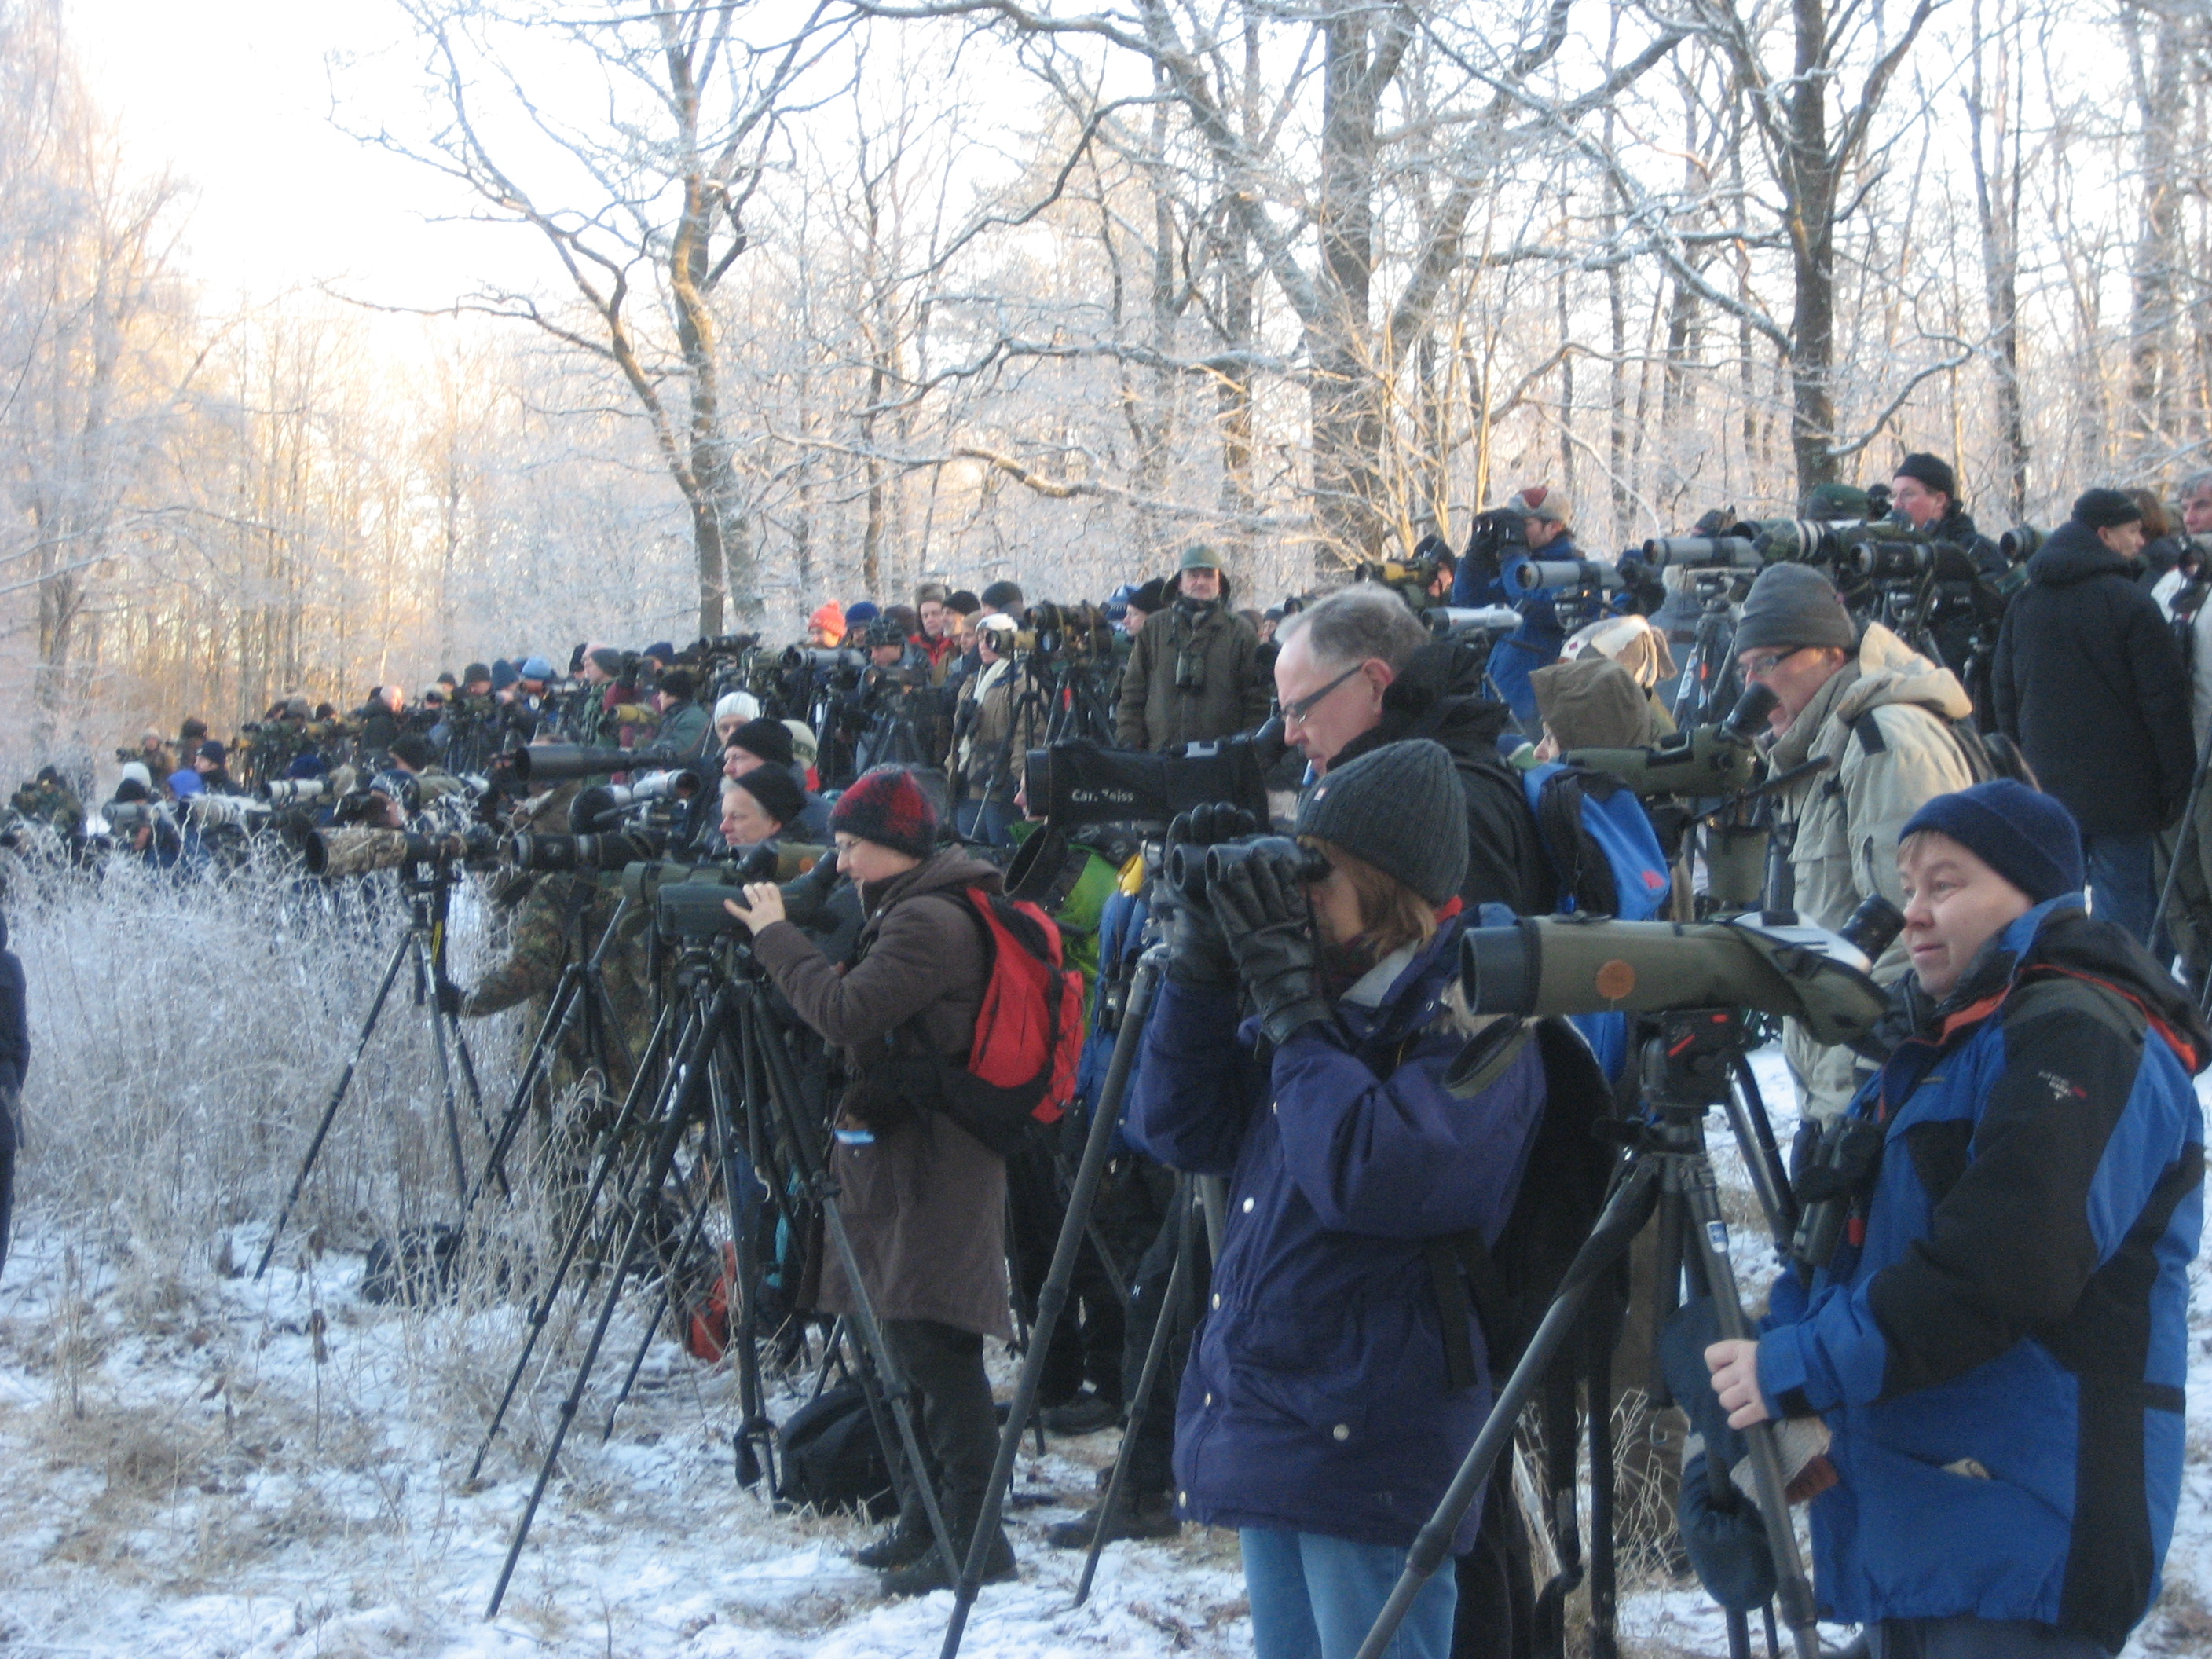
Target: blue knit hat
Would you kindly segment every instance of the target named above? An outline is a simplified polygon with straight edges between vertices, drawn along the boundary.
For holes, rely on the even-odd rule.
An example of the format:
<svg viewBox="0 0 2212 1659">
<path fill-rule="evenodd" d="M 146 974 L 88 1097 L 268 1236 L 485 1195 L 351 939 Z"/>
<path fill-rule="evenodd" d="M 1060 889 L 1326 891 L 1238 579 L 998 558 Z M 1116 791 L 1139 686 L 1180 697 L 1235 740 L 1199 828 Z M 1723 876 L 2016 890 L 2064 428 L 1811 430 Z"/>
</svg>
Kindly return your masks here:
<svg viewBox="0 0 2212 1659">
<path fill-rule="evenodd" d="M 872 600 L 861 599 L 846 608 L 844 614 L 848 634 L 874 620 L 881 614 L 879 609 Z"/>
<path fill-rule="evenodd" d="M 506 690 L 515 683 L 519 676 L 514 665 L 508 659 L 497 659 L 491 665 L 490 678 L 495 691 Z"/>
<path fill-rule="evenodd" d="M 1928 830 L 1942 833 L 1967 848 L 2037 904 L 2081 890 L 2086 878 L 2079 829 L 2069 811 L 2055 799 L 2009 779 L 1999 779 L 1929 800 L 1905 823 L 1899 840 Z"/>
</svg>

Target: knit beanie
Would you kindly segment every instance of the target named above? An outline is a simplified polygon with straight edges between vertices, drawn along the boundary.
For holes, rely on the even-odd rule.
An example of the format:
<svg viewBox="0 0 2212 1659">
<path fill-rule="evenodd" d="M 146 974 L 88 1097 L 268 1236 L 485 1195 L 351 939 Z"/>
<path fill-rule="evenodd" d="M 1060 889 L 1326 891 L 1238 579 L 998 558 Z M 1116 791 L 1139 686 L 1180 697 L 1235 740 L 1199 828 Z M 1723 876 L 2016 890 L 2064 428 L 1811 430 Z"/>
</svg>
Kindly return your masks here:
<svg viewBox="0 0 2212 1659">
<path fill-rule="evenodd" d="M 757 718 L 736 728 L 724 746 L 740 748 L 764 762 L 779 766 L 789 766 L 794 756 L 791 734 L 781 721 Z"/>
<path fill-rule="evenodd" d="M 187 769 L 173 772 L 166 781 L 172 794 L 180 799 L 204 793 L 205 784 L 198 774 Z"/>
<path fill-rule="evenodd" d="M 520 677 L 517 669 L 510 660 L 500 658 L 491 666 L 490 680 L 495 691 L 505 690 L 514 684 Z"/>
<path fill-rule="evenodd" d="M 737 717 L 742 723 L 759 718 L 760 704 L 757 696 L 748 691 L 734 690 L 725 694 L 715 703 L 713 717 L 718 721 L 725 718 Z"/>
<path fill-rule="evenodd" d="M 587 653 L 588 659 L 611 678 L 619 678 L 623 666 L 622 653 L 611 647 L 600 647 Z"/>
<path fill-rule="evenodd" d="M 946 600 L 947 607 L 959 615 L 972 616 L 981 608 L 981 601 L 975 593 L 965 589 L 955 591 Z"/>
<path fill-rule="evenodd" d="M 543 656 L 532 654 L 519 665 L 519 675 L 521 679 L 544 682 L 552 680 L 555 677 L 553 667 L 550 660 Z"/>
<path fill-rule="evenodd" d="M 789 825 L 805 811 L 806 803 L 805 792 L 782 766 L 768 765 L 758 768 L 736 781 L 736 786 L 751 794 L 769 817 L 781 824 Z"/>
<path fill-rule="evenodd" d="M 809 627 L 821 629 L 835 641 L 842 641 L 846 629 L 845 617 L 841 608 L 834 600 L 817 608 L 809 617 Z"/>
<path fill-rule="evenodd" d="M 201 744 L 198 752 L 199 757 L 208 760 L 218 766 L 225 764 L 227 760 L 227 752 L 222 742 L 210 738 Z"/>
<path fill-rule="evenodd" d="M 2112 528 L 2143 519 L 2142 507 L 2124 491 L 2106 488 L 2094 488 L 2082 493 L 2073 504 L 2071 518 L 2092 529 Z"/>
<path fill-rule="evenodd" d="M 1736 653 L 1764 648 L 1799 649 L 1812 647 L 1832 647 L 1850 652 L 1857 645 L 1858 631 L 1833 584 L 1820 571 L 1802 564 L 1783 562 L 1769 566 L 1759 574 L 1746 598 L 1733 648 Z"/>
<path fill-rule="evenodd" d="M 395 761 L 403 762 L 414 770 L 420 771 L 432 764 L 434 759 L 434 751 L 428 738 L 419 732 L 405 732 L 394 738 L 388 746 L 388 752 Z"/>
<path fill-rule="evenodd" d="M 1601 656 L 1555 663 L 1534 672 L 1530 679 L 1541 720 L 1563 750 L 1589 748 L 1642 748 L 1656 742 L 1656 722 L 1651 706 L 1632 674 L 1620 664 Z"/>
<path fill-rule="evenodd" d="M 1019 586 L 1010 580 L 1002 580 L 987 586 L 981 592 L 981 605 L 1005 612 L 1018 610 L 1024 605 L 1024 594 Z"/>
<path fill-rule="evenodd" d="M 2011 779 L 1997 779 L 1929 800 L 1905 823 L 1899 840 L 1928 830 L 1942 833 L 1967 848 L 2037 904 L 2082 890 L 2084 863 L 2079 830 L 2070 812 L 2055 799 Z"/>
<path fill-rule="evenodd" d="M 1528 517 L 1565 525 L 1571 521 L 1571 508 L 1568 499 L 1562 491 L 1547 485 L 1538 484 L 1524 488 L 1508 501 L 1507 508 Z"/>
<path fill-rule="evenodd" d="M 492 670 L 487 664 L 472 662 L 465 665 L 461 678 L 461 684 L 465 685 L 489 681 L 492 678 Z"/>
<path fill-rule="evenodd" d="M 933 853 L 939 822 L 933 805 L 909 769 L 885 764 L 864 773 L 839 797 L 830 816 L 831 832 L 846 834 L 918 858 L 927 859 Z"/>
<path fill-rule="evenodd" d="M 125 782 L 135 782 L 142 790 L 150 791 L 152 781 L 149 770 L 143 763 L 134 761 L 124 763 L 121 769 L 121 778 Z M 136 799 L 144 799 L 143 794 Z"/>
<path fill-rule="evenodd" d="M 665 665 L 672 660 L 676 653 L 672 642 L 663 641 L 648 645 L 641 655 Z"/>
<path fill-rule="evenodd" d="M 1465 799 L 1449 752 L 1431 739 L 1415 739 L 1382 745 L 1328 773 L 1308 792 L 1299 808 L 1297 834 L 1328 842 L 1403 884 L 1433 905 L 1442 905 L 1457 893 L 1465 878 L 1468 854 Z"/>
<path fill-rule="evenodd" d="M 860 629 L 880 616 L 879 608 L 871 600 L 865 599 L 856 602 L 846 609 L 844 615 L 848 632 Z"/>
<path fill-rule="evenodd" d="M 662 677 L 659 687 L 659 691 L 672 702 L 688 701 L 696 695 L 696 683 L 690 671 L 680 667 L 670 668 Z"/>
<path fill-rule="evenodd" d="M 812 729 L 803 721 L 794 719 L 785 719 L 780 722 L 786 731 L 791 744 L 793 763 L 811 767 L 815 763 L 818 754 L 817 738 Z"/>
<path fill-rule="evenodd" d="M 1930 490 L 1943 495 L 1954 503 L 1960 499 L 1956 474 L 1949 463 L 1929 453 L 1911 453 L 1897 465 L 1892 477 L 1910 477 Z"/>
</svg>

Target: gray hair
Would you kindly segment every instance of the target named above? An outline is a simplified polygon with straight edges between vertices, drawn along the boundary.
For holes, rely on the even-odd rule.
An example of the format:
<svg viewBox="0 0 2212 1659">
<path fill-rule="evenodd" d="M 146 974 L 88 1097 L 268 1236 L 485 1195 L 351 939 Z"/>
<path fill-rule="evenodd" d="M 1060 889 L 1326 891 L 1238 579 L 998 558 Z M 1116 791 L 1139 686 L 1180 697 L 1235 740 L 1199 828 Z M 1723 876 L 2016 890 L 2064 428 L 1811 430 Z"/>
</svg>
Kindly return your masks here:
<svg viewBox="0 0 2212 1659">
<path fill-rule="evenodd" d="M 2177 488 L 2176 501 L 2185 503 L 2197 496 L 2212 491 L 2212 468 L 2200 470 L 2185 477 Z"/>
<path fill-rule="evenodd" d="M 1382 584 L 1364 582 L 1340 590 L 1282 622 L 1276 639 L 1285 645 L 1301 635 L 1310 634 L 1310 650 L 1316 659 L 1331 664 L 1349 665 L 1376 658 L 1384 662 L 1395 672 L 1434 637 L 1395 590 Z"/>
</svg>

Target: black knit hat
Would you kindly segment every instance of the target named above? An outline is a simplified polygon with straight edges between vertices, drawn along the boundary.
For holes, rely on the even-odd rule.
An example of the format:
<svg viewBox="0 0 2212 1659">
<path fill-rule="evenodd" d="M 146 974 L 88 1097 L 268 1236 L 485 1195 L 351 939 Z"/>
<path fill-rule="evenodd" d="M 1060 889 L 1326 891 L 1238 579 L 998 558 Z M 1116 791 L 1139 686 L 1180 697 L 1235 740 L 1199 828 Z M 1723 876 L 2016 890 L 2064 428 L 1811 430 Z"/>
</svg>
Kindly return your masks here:
<svg viewBox="0 0 2212 1659">
<path fill-rule="evenodd" d="M 1769 566 L 1756 578 L 1745 601 L 1733 647 L 1737 653 L 1764 648 L 1800 649 L 1813 647 L 1833 647 L 1850 652 L 1857 643 L 1858 631 L 1833 584 L 1820 571 L 1802 564 L 1784 562 Z"/>
<path fill-rule="evenodd" d="M 2144 517 L 2141 505 L 2124 491 L 2107 488 L 2092 488 L 2077 497 L 2071 509 L 2071 519 L 2094 529 L 2113 527 L 2140 520 Z"/>
<path fill-rule="evenodd" d="M 472 662 L 465 665 L 459 682 L 464 685 L 482 682 L 489 682 L 492 678 L 492 671 L 489 665 L 478 662 Z"/>
<path fill-rule="evenodd" d="M 623 668 L 623 659 L 621 652 L 611 647 L 600 647 L 587 653 L 588 660 L 611 678 L 619 677 Z"/>
<path fill-rule="evenodd" d="M 779 721 L 758 717 L 738 726 L 727 739 L 725 747 L 740 748 L 761 760 L 779 766 L 789 766 L 794 758 L 792 733 Z"/>
<path fill-rule="evenodd" d="M 939 820 L 933 805 L 909 769 L 890 765 L 875 768 L 862 775 L 841 795 L 831 811 L 830 823 L 833 833 L 842 833 L 918 858 L 928 858 L 934 849 Z"/>
<path fill-rule="evenodd" d="M 1906 823 L 1899 835 L 1900 842 L 1921 831 L 1936 831 L 1961 844 L 2037 904 L 2082 890 L 2085 878 L 2080 831 L 2070 812 L 2055 799 L 2011 779 L 1997 779 L 1929 800 Z"/>
<path fill-rule="evenodd" d="M 799 817 L 806 806 L 805 792 L 782 766 L 763 765 L 738 779 L 735 786 L 751 794 L 766 815 L 780 824 L 788 825 Z"/>
<path fill-rule="evenodd" d="M 1958 483 L 1954 471 L 1949 464 L 1934 454 L 1924 452 L 1908 453 L 1898 465 L 1891 476 L 1910 477 L 1930 490 L 1942 495 L 1955 503 L 1959 498 Z"/>
<path fill-rule="evenodd" d="M 689 671 L 680 666 L 668 669 L 662 676 L 659 686 L 659 691 L 672 701 L 685 701 L 692 698 L 696 692 L 696 681 Z"/>
<path fill-rule="evenodd" d="M 972 592 L 964 589 L 955 591 L 945 601 L 947 608 L 963 616 L 973 616 L 981 607 L 981 602 Z"/>
<path fill-rule="evenodd" d="M 1416 739 L 1382 745 L 1329 772 L 1304 796 L 1297 821 L 1297 834 L 1330 842 L 1405 884 L 1433 905 L 1442 905 L 1457 893 L 1465 878 L 1468 854 L 1465 799 L 1449 752 L 1431 739 Z"/>
<path fill-rule="evenodd" d="M 982 605 L 1005 612 L 1018 610 L 1024 605 L 1024 593 L 1019 586 L 1011 580 L 1003 580 L 991 583 L 983 589 L 981 596 Z"/>
<path fill-rule="evenodd" d="M 404 732 L 394 738 L 388 746 L 388 752 L 392 758 L 419 772 L 430 765 L 434 758 L 434 750 L 427 738 L 420 732 Z"/>
</svg>

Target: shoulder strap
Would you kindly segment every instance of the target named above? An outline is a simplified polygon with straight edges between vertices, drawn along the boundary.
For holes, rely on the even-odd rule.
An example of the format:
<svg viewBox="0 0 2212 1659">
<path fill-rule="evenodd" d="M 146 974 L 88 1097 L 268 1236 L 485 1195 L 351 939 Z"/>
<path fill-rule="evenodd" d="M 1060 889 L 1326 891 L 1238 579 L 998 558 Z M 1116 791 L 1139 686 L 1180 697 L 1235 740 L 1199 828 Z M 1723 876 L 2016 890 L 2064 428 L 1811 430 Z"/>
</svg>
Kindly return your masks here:
<svg viewBox="0 0 2212 1659">
<path fill-rule="evenodd" d="M 1455 1392 L 1472 1387 L 1479 1379 L 1468 1328 L 1470 1319 L 1479 1321 L 1489 1340 L 1497 1345 L 1507 1332 L 1511 1315 L 1503 1276 L 1480 1232 L 1473 1229 L 1427 1240 L 1425 1249 L 1440 1314 L 1449 1386 Z"/>
</svg>

